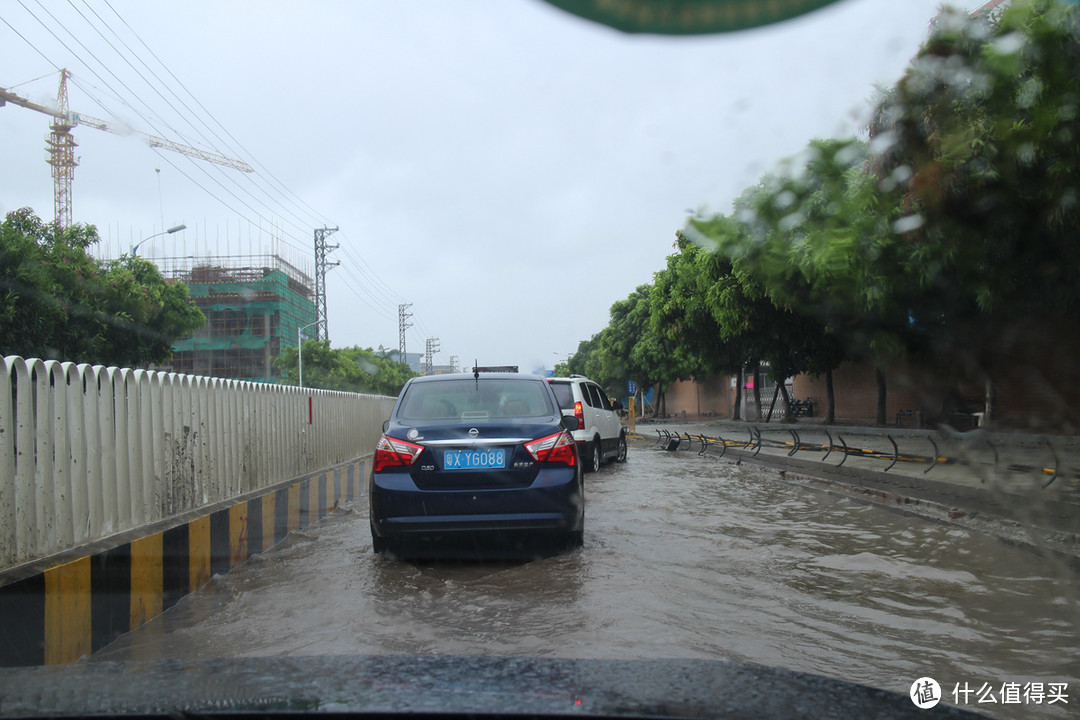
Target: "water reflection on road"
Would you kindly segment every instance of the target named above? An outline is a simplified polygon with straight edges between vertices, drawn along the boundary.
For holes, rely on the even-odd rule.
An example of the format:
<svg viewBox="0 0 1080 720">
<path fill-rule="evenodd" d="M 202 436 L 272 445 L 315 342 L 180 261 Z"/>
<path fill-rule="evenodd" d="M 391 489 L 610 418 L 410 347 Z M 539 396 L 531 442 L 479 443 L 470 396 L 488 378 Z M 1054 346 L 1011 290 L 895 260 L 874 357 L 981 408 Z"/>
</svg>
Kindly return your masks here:
<svg viewBox="0 0 1080 720">
<path fill-rule="evenodd" d="M 587 476 L 586 547 L 550 557 L 501 562 L 409 562 L 371 554 L 365 501 L 317 528 L 293 535 L 286 543 L 186 599 L 155 622 L 121 638 L 95 659 L 406 653 L 476 654 L 597 658 L 691 657 L 745 661 L 807 671 L 907 693 L 914 678 L 930 675 L 950 693 L 954 683 L 1069 682 L 1069 708 L 968 706 L 1012 718 L 1040 712 L 1065 717 L 1080 704 L 1080 610 L 1075 573 L 985 536 L 778 482 L 755 467 L 637 447 L 628 462 Z"/>
</svg>

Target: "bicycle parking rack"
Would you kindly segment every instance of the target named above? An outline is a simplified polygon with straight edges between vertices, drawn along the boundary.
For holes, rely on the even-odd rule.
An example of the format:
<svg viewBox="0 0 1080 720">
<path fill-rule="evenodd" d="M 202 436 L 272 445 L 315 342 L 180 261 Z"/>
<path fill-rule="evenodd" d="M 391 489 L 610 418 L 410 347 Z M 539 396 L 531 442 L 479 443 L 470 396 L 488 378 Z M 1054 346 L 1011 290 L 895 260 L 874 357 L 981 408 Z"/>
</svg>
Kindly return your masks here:
<svg viewBox="0 0 1080 720">
<path fill-rule="evenodd" d="M 656 429 L 658 436 L 658 442 L 659 446 L 668 451 L 675 451 L 681 442 L 682 438 L 678 433 L 672 433 L 664 429 Z"/>
<path fill-rule="evenodd" d="M 688 432 L 680 433 L 665 429 L 656 429 L 658 446 L 671 453 L 681 448 L 722 459 L 730 446 L 756 458 L 765 450 L 797 459 L 800 452 L 823 452 L 818 462 L 826 462 L 835 454 L 842 456 L 832 465 L 839 469 L 852 455 L 862 459 L 861 467 L 882 472 L 894 472 L 901 463 L 924 465 L 920 472 L 926 476 L 938 466 L 956 464 L 971 466 L 984 483 L 996 472 L 1025 473 L 1033 475 L 1036 484 L 1045 491 L 1063 478 L 1071 482 L 1065 491 L 1080 494 L 1080 440 L 1058 439 L 1046 436 L 1022 436 L 977 431 L 959 432 L 944 428 L 937 431 L 907 428 L 843 428 L 781 423 L 774 425 L 747 423 L 743 439 L 726 438 L 718 432 L 715 436 Z M 816 434 L 825 437 L 808 442 L 805 437 Z M 918 450 L 920 441 L 929 446 L 924 450 Z M 1021 452 L 1020 461 L 1010 448 Z M 1016 461 L 1009 462 L 1010 453 Z"/>
<path fill-rule="evenodd" d="M 708 448 L 709 442 L 708 438 L 704 435 L 700 435 L 699 439 L 702 443 L 702 445 L 698 452 L 699 456 L 703 456 L 706 452 Z"/>
<path fill-rule="evenodd" d="M 816 429 L 824 434 L 826 441 L 820 444 L 804 442 L 802 433 L 815 428 L 761 427 L 756 424 L 748 424 L 746 441 L 728 440 L 718 433 L 714 438 L 704 434 L 678 433 L 656 428 L 658 445 L 668 451 L 675 451 L 682 445 L 687 451 L 696 450 L 699 457 L 708 454 L 711 448 L 718 447 L 716 457 L 723 458 L 730 446 L 739 448 L 757 457 L 765 446 L 785 450 L 787 457 L 796 457 L 799 452 L 825 452 L 820 459 L 823 463 L 835 452 L 842 456 L 835 467 L 842 467 L 851 456 L 880 460 L 885 463 L 882 472 L 893 470 L 900 462 L 926 463 L 922 473 L 927 474 L 940 465 L 955 463 L 971 464 L 977 462 L 967 457 L 976 445 L 984 444 L 992 456 L 991 466 L 1001 469 L 1003 461 L 997 445 L 989 438 L 963 438 L 956 457 L 943 457 L 941 441 L 947 437 L 928 433 L 918 435 L 930 445 L 931 452 L 927 455 L 903 453 L 897 440 L 906 436 L 909 445 L 914 435 L 910 432 L 883 430 L 879 432 L 855 431 L 842 432 L 823 427 Z M 1064 469 L 1061 455 L 1050 439 L 1045 437 L 1038 443 L 1048 451 L 1052 459 L 1052 467 L 1041 467 L 1037 465 L 1011 464 L 1003 468 L 1011 471 L 1043 473 L 1047 476 L 1040 484 L 1043 489 L 1048 488 L 1064 475 L 1080 479 L 1080 468 Z M 886 441 L 891 449 L 874 449 L 864 445 L 871 438 Z M 784 433 L 790 435 L 790 440 L 766 437 L 771 433 Z M 861 437 L 865 442 L 848 442 Z M 998 440 L 1000 445 L 1008 440 Z"/>
<path fill-rule="evenodd" d="M 688 451 L 693 450 L 693 446 L 694 440 L 701 444 L 697 452 L 698 455 L 704 455 L 710 441 L 705 435 L 693 435 L 689 433 L 684 433 L 686 443 L 684 448 Z"/>
</svg>

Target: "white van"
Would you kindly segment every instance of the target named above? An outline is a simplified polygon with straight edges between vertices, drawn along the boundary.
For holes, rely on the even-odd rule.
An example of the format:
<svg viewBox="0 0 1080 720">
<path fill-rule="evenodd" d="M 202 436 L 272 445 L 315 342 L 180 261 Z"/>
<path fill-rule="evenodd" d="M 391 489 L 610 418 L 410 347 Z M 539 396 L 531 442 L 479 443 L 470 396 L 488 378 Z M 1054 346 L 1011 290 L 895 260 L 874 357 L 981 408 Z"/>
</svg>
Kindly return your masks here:
<svg viewBox="0 0 1080 720">
<path fill-rule="evenodd" d="M 580 424 L 579 429 L 573 433 L 584 468 L 590 472 L 597 470 L 604 461 L 613 459 L 617 462 L 625 462 L 627 455 L 626 431 L 617 412 L 623 408 L 619 401 L 612 402 L 599 385 L 583 376 L 572 375 L 568 377 L 556 377 L 548 378 L 563 413 L 577 417 Z"/>
</svg>

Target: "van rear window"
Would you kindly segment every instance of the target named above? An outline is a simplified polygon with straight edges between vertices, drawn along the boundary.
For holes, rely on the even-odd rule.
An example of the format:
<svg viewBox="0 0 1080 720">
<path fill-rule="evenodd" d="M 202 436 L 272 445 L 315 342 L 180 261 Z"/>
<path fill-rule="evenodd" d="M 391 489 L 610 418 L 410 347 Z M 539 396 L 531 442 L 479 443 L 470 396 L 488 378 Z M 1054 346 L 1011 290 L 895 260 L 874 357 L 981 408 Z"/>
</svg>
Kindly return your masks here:
<svg viewBox="0 0 1080 720">
<path fill-rule="evenodd" d="M 574 405 L 574 401 L 571 387 L 569 383 L 561 382 L 551 382 L 550 384 L 559 405 L 561 409 L 572 409 Z"/>
</svg>

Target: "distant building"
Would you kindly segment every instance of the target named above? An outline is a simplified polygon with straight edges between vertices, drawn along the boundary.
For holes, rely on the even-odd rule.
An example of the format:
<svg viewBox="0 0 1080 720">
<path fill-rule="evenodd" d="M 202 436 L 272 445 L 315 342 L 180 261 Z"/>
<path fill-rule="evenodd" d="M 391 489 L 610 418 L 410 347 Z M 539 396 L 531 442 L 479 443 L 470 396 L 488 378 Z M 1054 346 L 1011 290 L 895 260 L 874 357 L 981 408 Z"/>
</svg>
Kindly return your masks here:
<svg viewBox="0 0 1080 720">
<path fill-rule="evenodd" d="M 400 357 L 400 352 L 396 349 L 391 349 L 386 351 L 386 357 L 393 361 L 400 362 L 404 362 L 410 369 L 419 374 L 423 372 L 424 354 L 420 353 L 406 352 L 404 360 Z"/>
<path fill-rule="evenodd" d="M 190 374 L 273 383 L 280 382 L 284 377 L 271 363 L 284 348 L 296 346 L 300 329 L 316 320 L 313 279 L 277 255 L 202 258 L 166 258 L 156 261 L 167 279 L 185 282 L 192 299 L 207 317 L 207 325 L 192 335 L 174 342 L 171 370 Z M 305 339 L 315 337 L 313 325 L 305 330 Z"/>
</svg>

